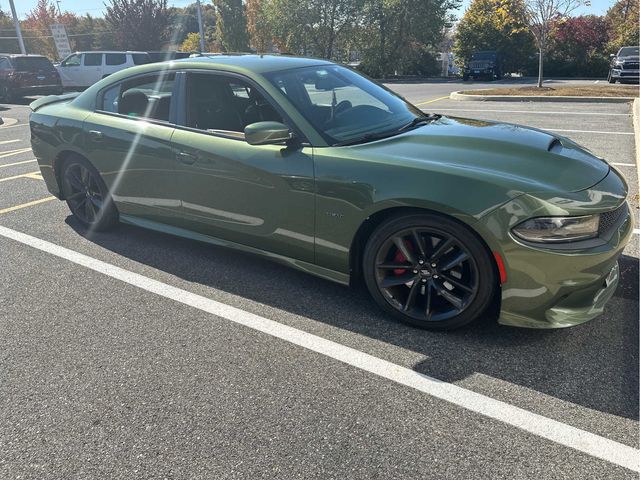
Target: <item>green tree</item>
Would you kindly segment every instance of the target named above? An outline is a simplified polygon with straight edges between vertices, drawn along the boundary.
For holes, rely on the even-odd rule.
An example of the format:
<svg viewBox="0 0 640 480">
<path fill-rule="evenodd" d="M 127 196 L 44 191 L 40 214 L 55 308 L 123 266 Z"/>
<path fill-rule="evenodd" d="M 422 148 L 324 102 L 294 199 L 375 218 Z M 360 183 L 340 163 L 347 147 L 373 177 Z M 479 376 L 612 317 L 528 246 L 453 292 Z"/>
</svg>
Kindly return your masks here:
<svg viewBox="0 0 640 480">
<path fill-rule="evenodd" d="M 496 50 L 501 59 L 503 72 L 520 72 L 526 67 L 528 58 L 534 54 L 533 39 L 524 22 L 525 12 L 524 0 L 473 0 L 458 24 L 455 35 L 453 51 L 461 64 L 468 62 L 474 52 L 485 50 Z"/>
<path fill-rule="evenodd" d="M 615 53 L 621 46 L 633 46 L 638 44 L 640 33 L 639 3 L 638 0 L 618 0 L 607 12 L 606 17 L 610 30 L 610 35 L 611 39 L 609 43 L 608 48 L 611 53 Z"/>
<path fill-rule="evenodd" d="M 166 37 L 169 41 L 169 45 L 181 45 L 186 41 L 189 33 L 198 33 L 198 28 L 196 8 L 196 4 L 191 4 L 183 8 L 169 8 L 171 18 Z M 205 45 L 215 40 L 216 18 L 215 7 L 211 4 L 201 4 L 201 9 L 205 40 Z"/>
<path fill-rule="evenodd" d="M 224 51 L 231 52 L 243 52 L 248 50 L 248 39 L 246 19 L 242 0 L 213 0 L 216 9 L 217 21 L 216 27 L 217 37 Z"/>
<path fill-rule="evenodd" d="M 246 6 L 247 28 L 249 36 L 250 46 L 255 49 L 258 53 L 266 52 L 272 45 L 272 36 L 271 28 L 265 6 L 268 1 L 262 0 L 246 0 Z"/>
<path fill-rule="evenodd" d="M 160 50 L 167 39 L 167 28 L 170 22 L 170 14 L 167 8 L 167 0 L 109 0 L 109 4 L 106 4 L 106 12 L 105 19 L 113 32 L 114 41 L 117 47 L 126 50 Z"/>
</svg>

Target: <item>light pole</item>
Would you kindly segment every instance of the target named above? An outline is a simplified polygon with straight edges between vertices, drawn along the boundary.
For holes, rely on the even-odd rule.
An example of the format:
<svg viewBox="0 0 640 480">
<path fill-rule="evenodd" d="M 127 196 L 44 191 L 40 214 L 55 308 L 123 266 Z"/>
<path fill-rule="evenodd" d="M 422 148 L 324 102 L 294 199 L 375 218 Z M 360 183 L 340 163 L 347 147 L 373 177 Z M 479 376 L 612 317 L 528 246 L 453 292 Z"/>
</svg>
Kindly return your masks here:
<svg viewBox="0 0 640 480">
<path fill-rule="evenodd" d="M 12 12 L 12 15 L 14 20 L 15 28 L 18 39 L 19 46 L 22 54 L 26 54 L 26 51 L 19 22 L 14 4 L 14 0 L 9 0 L 10 7 Z"/>
<path fill-rule="evenodd" d="M 203 26 L 202 17 L 201 11 L 200 0 L 196 1 L 197 16 L 199 31 L 200 48 L 200 52 L 203 53 L 205 49 L 204 38 Z"/>
</svg>

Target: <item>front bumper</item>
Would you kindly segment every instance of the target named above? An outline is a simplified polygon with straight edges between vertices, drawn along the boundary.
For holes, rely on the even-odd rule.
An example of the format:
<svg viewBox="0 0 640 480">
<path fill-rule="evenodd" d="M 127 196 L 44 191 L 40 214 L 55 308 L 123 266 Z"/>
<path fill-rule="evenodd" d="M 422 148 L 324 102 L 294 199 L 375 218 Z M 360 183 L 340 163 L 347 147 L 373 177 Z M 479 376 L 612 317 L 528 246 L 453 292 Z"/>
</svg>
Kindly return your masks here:
<svg viewBox="0 0 640 480">
<path fill-rule="evenodd" d="M 532 216 L 541 216 L 541 212 L 553 215 L 573 215 L 609 212 L 622 207 L 627 190 L 626 184 L 614 169 L 597 185 L 587 190 L 570 194 L 572 199 L 551 198 L 545 201 L 536 196 L 524 195 L 515 199 L 488 215 L 482 222 L 499 241 L 496 247 L 503 258 L 507 274 L 507 280 L 502 286 L 501 306 L 499 323 L 509 325 L 532 328 L 562 328 L 581 324 L 601 314 L 607 301 L 613 296 L 619 280 L 618 258 L 631 238 L 633 230 L 633 219 L 630 208 L 596 241 L 582 243 L 560 249 L 535 246 L 521 242 L 510 233 L 513 226 Z"/>
<path fill-rule="evenodd" d="M 617 68 L 611 68 L 611 78 L 618 79 L 640 79 L 640 70 L 621 69 Z"/>
</svg>

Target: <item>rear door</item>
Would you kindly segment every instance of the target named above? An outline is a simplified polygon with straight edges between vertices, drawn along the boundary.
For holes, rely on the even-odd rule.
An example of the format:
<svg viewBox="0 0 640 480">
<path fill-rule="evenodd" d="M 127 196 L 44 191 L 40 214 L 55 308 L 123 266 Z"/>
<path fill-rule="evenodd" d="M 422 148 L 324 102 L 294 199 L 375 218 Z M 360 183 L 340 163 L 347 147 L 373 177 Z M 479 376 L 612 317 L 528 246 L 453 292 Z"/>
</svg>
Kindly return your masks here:
<svg viewBox="0 0 640 480">
<path fill-rule="evenodd" d="M 103 78 L 111 74 L 123 69 L 127 67 L 127 54 L 123 52 L 113 52 L 111 53 L 105 53 L 104 58 L 104 65 L 102 73 Z"/>
<path fill-rule="evenodd" d="M 241 77 L 209 72 L 189 72 L 184 74 L 180 98 L 186 97 L 185 102 L 181 102 L 179 124 L 173 136 L 173 143 L 178 161 L 176 178 L 180 186 L 182 205 L 189 228 L 212 236 L 307 262 L 314 261 L 314 226 L 315 206 L 312 147 L 304 145 L 304 141 L 292 146 L 280 145 L 250 146 L 244 139 L 244 126 L 259 121 L 288 121 L 274 104 L 263 95 L 256 85 Z"/>
<path fill-rule="evenodd" d="M 84 124 L 85 144 L 88 156 L 101 173 L 115 200 L 122 215 L 140 217 L 164 223 L 173 224 L 180 215 L 180 199 L 176 180 L 175 155 L 170 142 L 174 130 L 172 104 L 175 74 L 171 72 L 158 72 L 138 76 L 107 88 L 98 95 L 96 111 L 87 118 Z"/>
<path fill-rule="evenodd" d="M 82 66 L 80 77 L 81 86 L 86 87 L 91 86 L 102 78 L 103 74 L 103 62 L 104 54 L 100 53 L 83 53 Z"/>
</svg>

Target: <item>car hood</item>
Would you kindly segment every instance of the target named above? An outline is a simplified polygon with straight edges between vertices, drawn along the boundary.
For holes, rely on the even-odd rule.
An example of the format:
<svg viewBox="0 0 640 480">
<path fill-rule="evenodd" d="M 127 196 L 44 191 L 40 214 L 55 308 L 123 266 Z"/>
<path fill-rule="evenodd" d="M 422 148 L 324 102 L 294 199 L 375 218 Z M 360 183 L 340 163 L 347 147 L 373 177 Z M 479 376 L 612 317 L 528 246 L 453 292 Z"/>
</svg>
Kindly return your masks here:
<svg viewBox="0 0 640 480">
<path fill-rule="evenodd" d="M 390 163 L 418 166 L 437 171 L 446 171 L 458 175 L 488 180 L 501 185 L 515 193 L 532 193 L 541 191 L 572 192 L 587 189 L 600 181 L 608 174 L 610 167 L 605 161 L 596 157 L 570 140 L 541 130 L 517 125 L 451 117 L 441 117 L 436 121 L 403 134 L 378 141 L 351 147 L 358 150 L 360 155 Z"/>
</svg>

